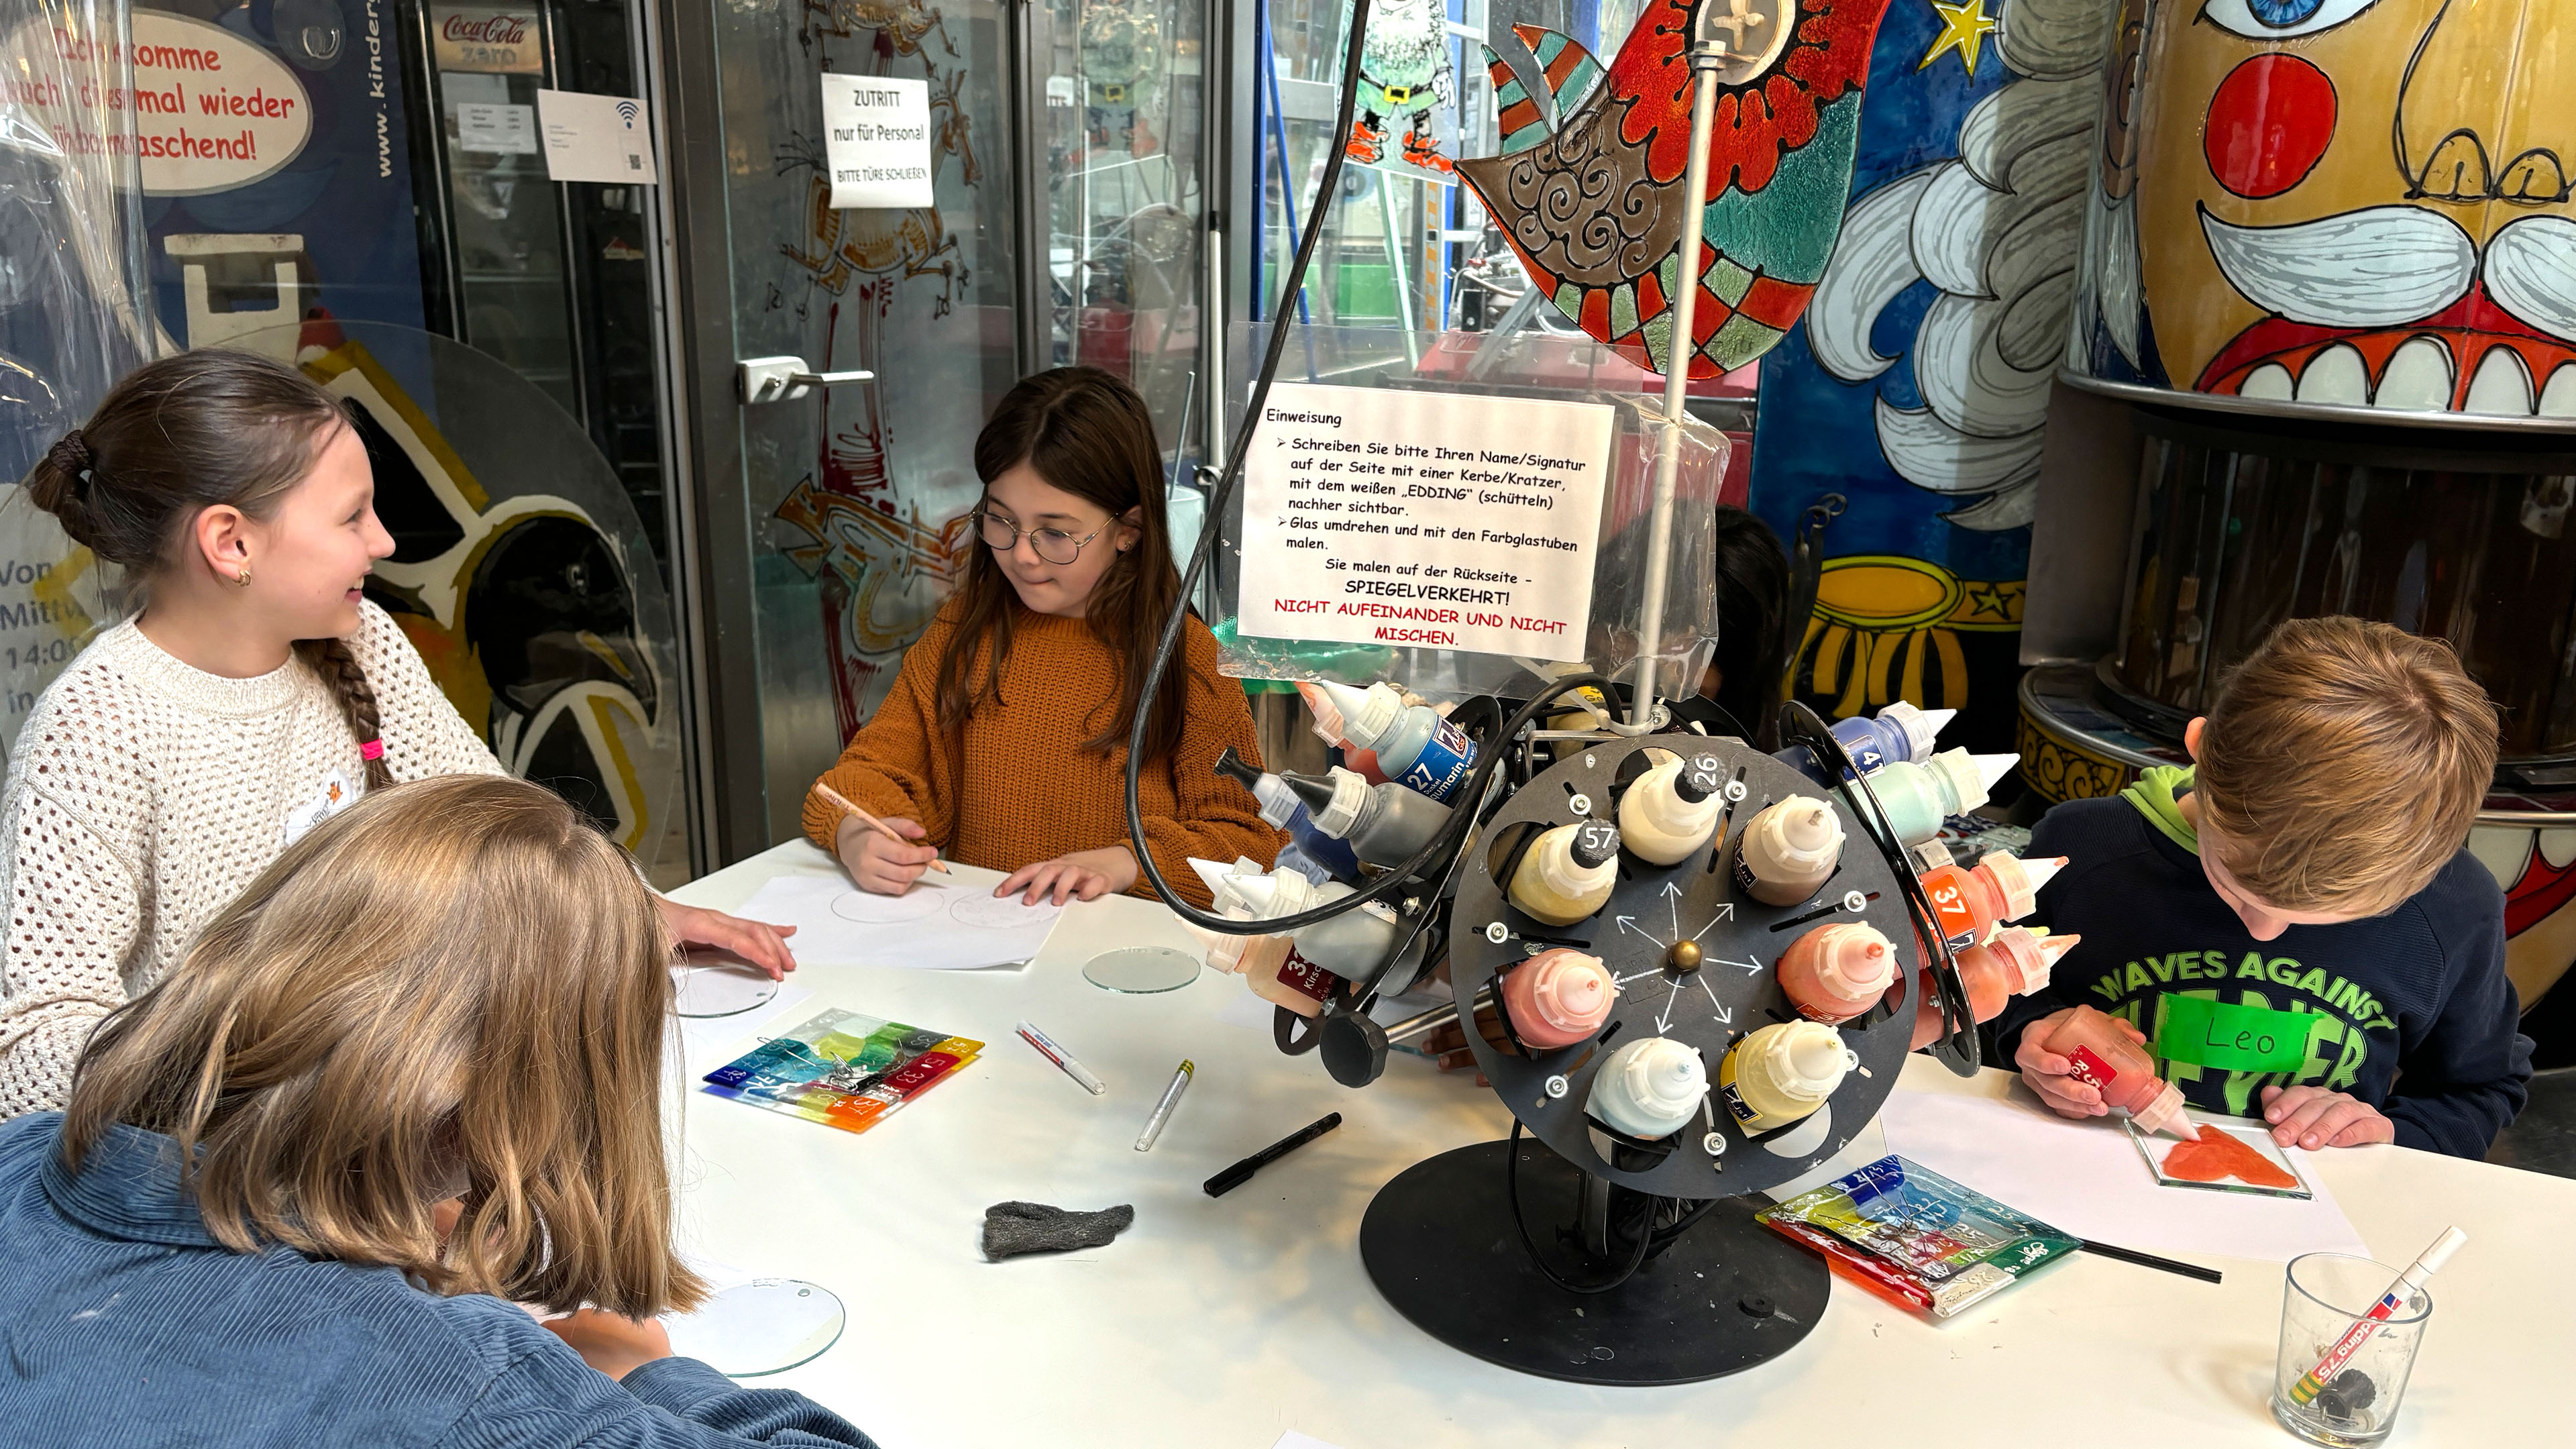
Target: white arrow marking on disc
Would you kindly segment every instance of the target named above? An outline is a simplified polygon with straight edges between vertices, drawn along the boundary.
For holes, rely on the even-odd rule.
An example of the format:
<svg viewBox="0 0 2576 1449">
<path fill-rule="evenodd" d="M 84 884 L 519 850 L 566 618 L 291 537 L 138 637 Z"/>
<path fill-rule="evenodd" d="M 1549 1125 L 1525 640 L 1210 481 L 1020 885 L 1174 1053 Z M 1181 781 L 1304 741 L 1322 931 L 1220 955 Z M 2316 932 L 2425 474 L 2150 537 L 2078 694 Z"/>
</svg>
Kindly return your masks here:
<svg viewBox="0 0 2576 1449">
<path fill-rule="evenodd" d="M 1719 905 L 1716 912 L 1709 921 L 1693 934 L 1692 939 L 1697 940 L 1716 924 L 1733 918 L 1736 909 L 1731 901 Z"/>
<path fill-rule="evenodd" d="M 1621 915 L 1616 918 L 1617 925 L 1624 930 L 1630 930 L 1660 947 L 1666 945 L 1637 925 L 1633 916 Z"/>
<path fill-rule="evenodd" d="M 1715 995 L 1713 988 L 1709 986 L 1706 977 L 1701 977 L 1700 982 L 1708 995 L 1716 1012 L 1716 1020 L 1721 1024 L 1731 1024 L 1732 1018 L 1731 1011 L 1722 1004 Z"/>
<path fill-rule="evenodd" d="M 1712 957 L 1711 959 L 1723 964 L 1739 967 L 1744 970 L 1750 975 L 1759 973 L 1763 968 L 1757 963 L 1750 961 L 1738 961 L 1727 958 L 1720 958 Z"/>
</svg>

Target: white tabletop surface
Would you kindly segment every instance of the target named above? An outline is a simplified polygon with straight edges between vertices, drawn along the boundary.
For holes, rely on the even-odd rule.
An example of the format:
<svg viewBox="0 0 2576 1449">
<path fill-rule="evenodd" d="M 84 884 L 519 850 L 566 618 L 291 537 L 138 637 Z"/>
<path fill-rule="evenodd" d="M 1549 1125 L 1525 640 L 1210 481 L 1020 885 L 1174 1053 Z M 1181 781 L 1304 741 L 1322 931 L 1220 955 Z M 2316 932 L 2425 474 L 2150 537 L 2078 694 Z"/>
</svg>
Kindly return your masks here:
<svg viewBox="0 0 2576 1449">
<path fill-rule="evenodd" d="M 1823 1323 L 1788 1355 L 1734 1377 L 1678 1388 L 1596 1388 L 1524 1376 L 1457 1353 L 1414 1328 L 1381 1299 L 1358 1260 L 1356 1228 L 1377 1188 L 1416 1160 L 1506 1133 L 1510 1119 L 1488 1093 L 1400 1052 L 1370 1089 L 1344 1090 L 1312 1059 L 1280 1056 L 1266 1034 L 1216 1019 L 1244 984 L 1216 971 L 1164 996 L 1113 996 L 1082 979 L 1081 963 L 1112 944 L 1192 944 L 1159 904 L 1117 897 L 1075 907 L 1026 970 L 954 973 L 808 963 L 792 979 L 816 994 L 766 1025 L 775 1031 L 829 1005 L 985 1040 L 985 1056 L 873 1131 L 858 1135 L 692 1092 L 685 1117 L 683 1237 L 694 1250 L 741 1270 L 823 1283 L 850 1306 L 849 1332 L 809 1365 L 749 1384 L 803 1390 L 894 1449 L 1046 1445 L 1266 1449 L 1292 1429 L 1343 1449 L 1710 1445 L 1843 1427 L 1913 1445 L 2290 1445 L 2266 1411 L 2282 1290 L 2279 1264 L 2209 1259 L 2227 1278 L 2216 1286 L 2083 1254 L 1938 1327 L 1838 1281 Z M 2388 1146 L 2323 1153 L 2317 1168 L 2377 1257 L 2401 1262 L 2452 1222 L 2472 1236 L 2438 1281 L 2436 1311 L 2391 1445 L 2576 1442 L 2566 1377 L 2576 1365 L 2576 1183 Z M 1085 1210 L 1132 1202 L 1137 1223 L 1108 1248 L 988 1264 L 978 1248 L 984 1208 L 1014 1198 Z M 673 893 L 689 903 L 729 909 L 783 868 L 821 869 L 822 853 L 795 841 Z M 1200 1192 L 1205 1177 L 1328 1112 L 1345 1124 L 1219 1200 Z M 1150 1154 L 1132 1148 L 1138 1129 L 1182 1057 L 1197 1062 L 1196 1081 Z M 1092 1097 L 1012 1034 L 1019 1019 L 1038 1023 L 1109 1085 Z M 1965 1081 L 1915 1057 L 1901 1090 L 2003 1095 L 2015 1079 L 1998 1071 Z M 1842 1159 L 1880 1156 L 1874 1125 Z"/>
</svg>

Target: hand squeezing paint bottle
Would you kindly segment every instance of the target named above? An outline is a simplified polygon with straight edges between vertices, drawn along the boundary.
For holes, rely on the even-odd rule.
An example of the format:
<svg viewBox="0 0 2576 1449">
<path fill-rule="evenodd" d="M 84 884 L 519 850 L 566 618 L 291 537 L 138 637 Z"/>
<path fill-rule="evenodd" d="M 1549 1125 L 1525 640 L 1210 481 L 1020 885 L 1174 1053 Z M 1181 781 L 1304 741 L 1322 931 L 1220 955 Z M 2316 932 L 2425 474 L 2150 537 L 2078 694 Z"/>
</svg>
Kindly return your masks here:
<svg viewBox="0 0 2576 1449">
<path fill-rule="evenodd" d="M 1617 1048 L 1596 1073 L 1587 1105 L 1588 1115 L 1618 1132 L 1637 1139 L 1661 1139 L 1681 1129 L 1699 1112 L 1707 1094 L 1706 1069 L 1697 1052 L 1678 1040 L 1659 1036 L 1635 1039 Z"/>
<path fill-rule="evenodd" d="M 1714 767 L 1715 756 L 1708 756 L 1706 766 L 1676 756 L 1652 767 L 1629 784 L 1620 799 L 1617 816 L 1622 843 L 1639 858 L 1657 865 L 1677 864 L 1709 841 L 1724 807 L 1722 771 Z"/>
<path fill-rule="evenodd" d="M 1844 838 L 1839 819 L 1830 804 L 1814 798 L 1792 795 L 1774 802 L 1755 815 L 1738 837 L 1734 876 L 1736 883 L 1760 902 L 1777 906 L 1794 905 L 1808 898 L 1824 885 L 1837 869 Z"/>
<path fill-rule="evenodd" d="M 1720 1061 L 1719 1096 L 1744 1132 L 1758 1135 L 1806 1119 L 1826 1102 L 1858 1060 L 1833 1027 L 1806 1020 L 1764 1026 L 1737 1041 Z"/>
<path fill-rule="evenodd" d="M 1925 763 L 1893 762 L 1869 777 L 1867 782 L 1888 816 L 1900 844 L 1911 846 L 1936 837 L 1944 818 L 1969 812 L 1986 803 L 1991 786 L 2020 762 L 2015 754 L 1970 755 L 1965 749 L 1956 749 L 1933 754 Z"/>
<path fill-rule="evenodd" d="M 2036 894 L 2067 862 L 2067 857 L 2025 861 L 2004 851 L 1985 854 L 1973 869 L 1948 864 L 1923 873 L 1918 877 L 1946 941 L 1955 951 L 1977 943 L 1995 924 L 2022 918 L 2036 909 Z"/>
<path fill-rule="evenodd" d="M 2184 1116 L 2181 1086 L 2163 1082 L 2155 1075 L 2153 1057 L 2123 1029 L 2118 1019 L 2081 1004 L 2053 1030 L 2042 1044 L 2044 1050 L 2070 1059 L 2074 1079 L 2095 1087 L 2106 1105 L 2127 1111 L 2141 1131 L 2160 1131 L 2187 1141 L 2196 1140 L 2196 1131 Z"/>
<path fill-rule="evenodd" d="M 1279 777 L 1310 810 L 1317 830 L 1348 842 L 1358 861 L 1382 868 L 1401 865 L 1421 850 L 1450 818 L 1449 807 L 1393 782 L 1371 786 L 1349 769 L 1335 767 L 1325 779 L 1293 774 Z"/>
<path fill-rule="evenodd" d="M 1502 975 L 1499 996 L 1502 1011 L 1515 1034 L 1525 1045 L 1538 1050 L 1557 1050 L 1589 1040 L 1600 1029 L 1619 993 L 1615 979 L 1599 958 L 1568 948 L 1553 948 L 1525 960 Z"/>
<path fill-rule="evenodd" d="M 1359 875 L 1358 863 L 1348 843 L 1318 830 L 1307 807 L 1277 774 L 1260 771 L 1243 761 L 1229 745 L 1215 762 L 1214 772 L 1236 780 L 1255 796 L 1264 822 L 1287 832 L 1296 848 L 1339 880 L 1356 881 Z"/>
<path fill-rule="evenodd" d="M 1566 926 L 1589 917 L 1605 904 L 1616 882 L 1620 836 L 1617 828 L 1604 821 L 1590 820 L 1553 827 L 1541 834 L 1528 846 L 1510 880 L 1506 896 L 1522 913 L 1551 926 Z"/>
<path fill-rule="evenodd" d="M 1376 682 L 1363 691 L 1335 682 L 1300 684 L 1301 692 L 1312 689 L 1329 701 L 1341 719 L 1346 746 L 1372 752 L 1387 778 L 1442 802 L 1449 802 L 1473 770 L 1477 748 L 1464 732 L 1427 705 L 1406 705 L 1401 694 L 1390 685 Z"/>
<path fill-rule="evenodd" d="M 1894 947 L 1883 934 L 1867 924 L 1846 922 L 1818 926 L 1801 935 L 1781 957 L 1776 968 L 1780 986 L 1794 1008 L 1808 1019 L 1831 1025 L 1855 1018 L 1878 1004 L 1895 980 L 1896 962 Z"/>
</svg>

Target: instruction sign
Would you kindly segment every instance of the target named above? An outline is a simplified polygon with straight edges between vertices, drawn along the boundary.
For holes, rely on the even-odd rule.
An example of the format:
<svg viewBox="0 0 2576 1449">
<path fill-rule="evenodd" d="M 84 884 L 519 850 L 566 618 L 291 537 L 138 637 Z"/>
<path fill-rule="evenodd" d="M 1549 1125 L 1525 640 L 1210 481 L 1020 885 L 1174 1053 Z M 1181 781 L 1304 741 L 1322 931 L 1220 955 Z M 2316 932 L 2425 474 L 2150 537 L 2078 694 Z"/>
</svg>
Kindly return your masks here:
<svg viewBox="0 0 2576 1449">
<path fill-rule="evenodd" d="M 541 89 L 535 93 L 549 179 L 556 182 L 653 183 L 659 181 L 652 153 L 648 117 L 641 103 L 631 98 Z"/>
<path fill-rule="evenodd" d="M 832 208 L 909 208 L 935 205 L 927 80 L 825 74 L 821 76 L 826 161 L 831 183 Z"/>
<path fill-rule="evenodd" d="M 1584 658 L 1602 501 L 1615 415 L 1608 405 L 1280 383 L 1268 397 L 1246 467 L 1239 630 L 1246 636 L 1444 648 L 1557 661 Z"/>
</svg>

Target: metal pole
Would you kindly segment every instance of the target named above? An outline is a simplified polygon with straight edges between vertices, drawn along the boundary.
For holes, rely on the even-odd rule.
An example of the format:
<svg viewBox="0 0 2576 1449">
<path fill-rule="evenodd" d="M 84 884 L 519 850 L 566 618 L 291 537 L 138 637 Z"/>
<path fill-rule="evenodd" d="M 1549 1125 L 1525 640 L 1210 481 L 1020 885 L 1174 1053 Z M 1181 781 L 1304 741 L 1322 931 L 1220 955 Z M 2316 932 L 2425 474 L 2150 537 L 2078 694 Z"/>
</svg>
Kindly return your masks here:
<svg viewBox="0 0 2576 1449">
<path fill-rule="evenodd" d="M 1728 55 L 1722 43 L 1704 38 L 1695 43 L 1690 56 L 1694 87 L 1690 149 L 1686 163 L 1684 212 L 1666 362 L 1665 430 L 1659 442 L 1647 548 L 1644 608 L 1638 642 L 1637 677 L 1632 693 L 1631 728 L 1646 728 L 1656 707 L 1657 658 L 1662 642 L 1665 597 L 1668 586 L 1672 509 L 1676 487 L 1680 426 L 1686 415 L 1686 392 L 1695 349 L 1694 311 L 1700 285 L 1697 267 L 1708 188 L 1709 150 L 1717 88 L 1716 73 Z"/>
</svg>

